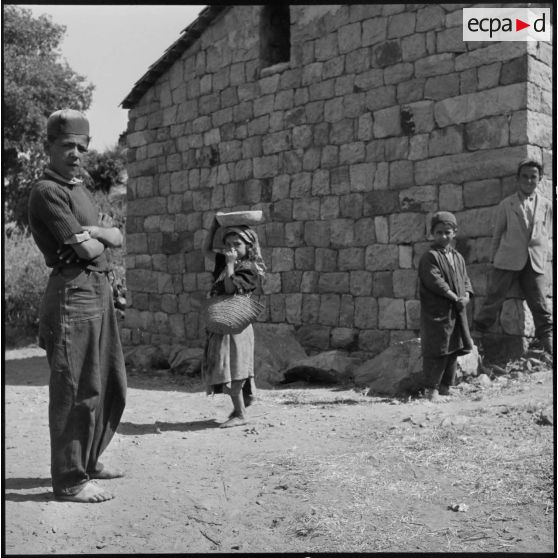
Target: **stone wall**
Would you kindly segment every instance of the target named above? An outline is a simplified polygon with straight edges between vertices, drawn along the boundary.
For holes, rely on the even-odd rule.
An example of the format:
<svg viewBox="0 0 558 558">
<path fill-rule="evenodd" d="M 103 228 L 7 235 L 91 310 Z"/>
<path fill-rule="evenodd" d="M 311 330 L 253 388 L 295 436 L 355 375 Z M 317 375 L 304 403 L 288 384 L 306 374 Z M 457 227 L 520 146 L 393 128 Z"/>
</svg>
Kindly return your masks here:
<svg viewBox="0 0 558 558">
<path fill-rule="evenodd" d="M 393 342 L 415 337 L 420 326 L 416 270 L 420 256 L 428 247 L 429 218 L 435 210 L 453 210 L 460 224 L 458 247 L 466 259 L 477 296 L 469 312 L 477 310 L 486 292 L 491 223 L 495 204 L 515 190 L 514 177 L 518 161 L 530 155 L 543 159 L 548 174 L 542 187 L 547 197 L 552 198 L 551 44 L 541 43 L 462 43 L 461 4 L 361 5 L 291 5 L 291 62 L 263 69 L 259 59 L 259 6 L 234 6 L 217 19 L 130 111 L 128 131 L 129 167 L 127 238 L 127 286 L 130 297 L 122 337 L 126 344 L 183 342 L 194 346 L 203 340 L 195 298 L 210 287 L 212 262 L 203 258 L 200 248 L 215 210 L 264 209 L 268 223 L 257 227 L 269 269 L 264 288 L 267 309 L 261 320 L 293 324 L 303 345 L 313 349 L 342 348 L 378 353 Z M 523 306 L 512 294 L 501 315 L 505 332 L 519 335 L 531 333 Z"/>
</svg>

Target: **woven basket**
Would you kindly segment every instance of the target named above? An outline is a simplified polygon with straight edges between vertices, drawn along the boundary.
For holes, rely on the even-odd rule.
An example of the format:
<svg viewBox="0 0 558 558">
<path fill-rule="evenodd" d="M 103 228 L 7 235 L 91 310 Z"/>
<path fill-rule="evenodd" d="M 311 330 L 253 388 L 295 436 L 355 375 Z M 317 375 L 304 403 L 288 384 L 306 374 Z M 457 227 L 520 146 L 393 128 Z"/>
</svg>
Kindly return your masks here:
<svg viewBox="0 0 558 558">
<path fill-rule="evenodd" d="M 264 305 L 247 295 L 236 295 L 221 295 L 209 298 L 205 302 L 202 308 L 202 314 L 207 330 L 211 332 L 223 335 L 241 333 L 250 323 L 254 322 L 264 309 Z"/>
</svg>

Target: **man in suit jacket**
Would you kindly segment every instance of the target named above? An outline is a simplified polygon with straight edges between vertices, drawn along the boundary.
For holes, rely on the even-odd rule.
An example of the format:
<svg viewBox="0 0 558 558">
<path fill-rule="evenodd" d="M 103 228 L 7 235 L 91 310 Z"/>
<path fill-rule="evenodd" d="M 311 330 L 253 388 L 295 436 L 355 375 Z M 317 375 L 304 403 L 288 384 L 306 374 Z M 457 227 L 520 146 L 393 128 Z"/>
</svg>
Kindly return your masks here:
<svg viewBox="0 0 558 558">
<path fill-rule="evenodd" d="M 552 203 L 535 192 L 543 174 L 543 166 L 537 161 L 530 159 L 520 162 L 517 172 L 517 192 L 503 200 L 497 207 L 491 250 L 491 258 L 493 265 L 486 300 L 474 322 L 474 328 L 483 334 L 494 323 L 514 280 L 518 279 L 534 319 L 535 334 L 546 352 L 552 353 L 553 340 L 552 325 L 552 316 L 545 299 L 545 269 L 552 225 Z"/>
</svg>

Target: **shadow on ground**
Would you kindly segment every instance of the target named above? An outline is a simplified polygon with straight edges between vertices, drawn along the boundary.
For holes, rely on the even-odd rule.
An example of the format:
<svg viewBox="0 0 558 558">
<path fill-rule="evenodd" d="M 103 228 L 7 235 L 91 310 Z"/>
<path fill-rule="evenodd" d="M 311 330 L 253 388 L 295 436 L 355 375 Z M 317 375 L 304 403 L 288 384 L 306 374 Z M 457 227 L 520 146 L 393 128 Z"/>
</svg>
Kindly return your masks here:
<svg viewBox="0 0 558 558">
<path fill-rule="evenodd" d="M 117 433 L 123 435 L 134 435 L 159 434 L 165 431 L 170 431 L 189 432 L 217 428 L 220 424 L 213 419 L 208 420 L 172 423 L 170 422 L 157 422 L 149 424 L 139 424 L 127 422 L 121 422 L 118 427 Z"/>
</svg>

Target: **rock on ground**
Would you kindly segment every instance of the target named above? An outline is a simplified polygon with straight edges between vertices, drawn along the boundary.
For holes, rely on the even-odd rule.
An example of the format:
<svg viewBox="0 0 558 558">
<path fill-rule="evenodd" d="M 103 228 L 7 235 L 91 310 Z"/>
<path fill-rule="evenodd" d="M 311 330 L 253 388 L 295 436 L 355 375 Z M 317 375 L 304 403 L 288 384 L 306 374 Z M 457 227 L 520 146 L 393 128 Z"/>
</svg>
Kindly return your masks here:
<svg viewBox="0 0 558 558">
<path fill-rule="evenodd" d="M 424 386 L 425 380 L 422 369 L 421 343 L 419 337 L 406 341 L 396 343 L 375 357 L 365 362 L 354 371 L 354 380 L 357 385 L 369 386 L 369 394 L 390 395 L 407 395 L 416 393 Z M 478 351 L 476 347 L 471 354 L 458 358 L 458 377 L 476 376 L 479 363 Z"/>
</svg>

